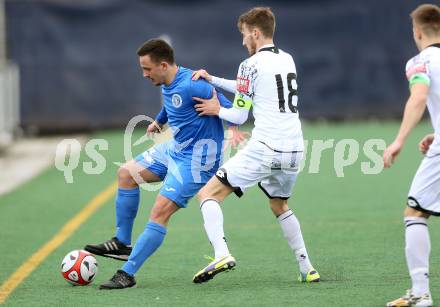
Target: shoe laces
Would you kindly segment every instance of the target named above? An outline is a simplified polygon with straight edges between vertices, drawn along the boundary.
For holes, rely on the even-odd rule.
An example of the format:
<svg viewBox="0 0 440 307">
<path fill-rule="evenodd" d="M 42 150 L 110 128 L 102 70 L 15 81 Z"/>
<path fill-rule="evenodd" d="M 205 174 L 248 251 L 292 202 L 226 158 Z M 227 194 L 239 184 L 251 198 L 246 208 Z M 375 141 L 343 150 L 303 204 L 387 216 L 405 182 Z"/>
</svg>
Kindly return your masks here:
<svg viewBox="0 0 440 307">
<path fill-rule="evenodd" d="M 412 293 L 412 291 L 413 290 L 409 289 L 405 291 L 407 292 L 406 293 L 402 298 L 403 299 L 409 300 L 413 298 L 414 297 Z"/>
<path fill-rule="evenodd" d="M 412 297 L 411 295 L 411 301 L 412 303 L 416 303 L 423 300 L 427 300 L 430 299 L 430 295 L 427 293 L 423 294 L 421 296 L 417 297 L 412 294 L 411 293 Z"/>
<path fill-rule="evenodd" d="M 111 278 L 111 282 L 112 281 L 116 283 L 119 283 L 124 285 L 127 284 L 127 278 L 125 274 L 120 271 L 116 272 L 118 273 L 113 274 L 115 275 Z"/>
</svg>

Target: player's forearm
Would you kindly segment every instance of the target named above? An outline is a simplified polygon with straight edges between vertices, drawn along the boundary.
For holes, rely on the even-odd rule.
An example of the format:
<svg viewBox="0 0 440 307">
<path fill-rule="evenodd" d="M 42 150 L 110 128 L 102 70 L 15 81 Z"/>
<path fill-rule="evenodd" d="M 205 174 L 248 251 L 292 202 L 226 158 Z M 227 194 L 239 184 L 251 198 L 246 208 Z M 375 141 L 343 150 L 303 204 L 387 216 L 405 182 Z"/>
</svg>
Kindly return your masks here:
<svg viewBox="0 0 440 307">
<path fill-rule="evenodd" d="M 220 118 L 232 123 L 239 125 L 243 124 L 247 119 L 248 117 L 248 110 L 239 109 L 235 108 L 225 108 L 221 107 L 218 115 Z"/>
<path fill-rule="evenodd" d="M 167 123 L 168 119 L 166 111 L 164 107 L 162 107 L 160 111 L 156 117 L 155 120 L 159 125 L 163 125 Z"/>
<path fill-rule="evenodd" d="M 426 97 L 420 96 L 415 96 L 411 95 L 405 107 L 402 123 L 397 136 L 395 140 L 403 144 L 406 140 L 411 131 L 417 124 L 421 119 L 425 110 L 426 106 Z"/>
<path fill-rule="evenodd" d="M 228 80 L 226 79 L 213 76 L 212 77 L 210 82 L 216 87 L 218 87 L 231 93 L 235 93 L 236 89 L 236 80 Z"/>
</svg>

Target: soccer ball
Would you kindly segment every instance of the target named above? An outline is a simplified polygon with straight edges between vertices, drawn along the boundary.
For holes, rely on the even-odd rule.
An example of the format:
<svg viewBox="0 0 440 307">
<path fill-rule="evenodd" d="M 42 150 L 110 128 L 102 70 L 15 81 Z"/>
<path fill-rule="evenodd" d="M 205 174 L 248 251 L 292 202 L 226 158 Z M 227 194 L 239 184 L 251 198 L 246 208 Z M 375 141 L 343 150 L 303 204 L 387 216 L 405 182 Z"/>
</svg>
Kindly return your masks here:
<svg viewBox="0 0 440 307">
<path fill-rule="evenodd" d="M 74 250 L 67 254 L 64 258 L 61 265 L 61 273 L 66 281 L 73 285 L 87 285 L 91 283 L 95 278 L 98 271 L 98 265 L 97 261 L 93 255 L 86 251 L 82 250 Z"/>
</svg>

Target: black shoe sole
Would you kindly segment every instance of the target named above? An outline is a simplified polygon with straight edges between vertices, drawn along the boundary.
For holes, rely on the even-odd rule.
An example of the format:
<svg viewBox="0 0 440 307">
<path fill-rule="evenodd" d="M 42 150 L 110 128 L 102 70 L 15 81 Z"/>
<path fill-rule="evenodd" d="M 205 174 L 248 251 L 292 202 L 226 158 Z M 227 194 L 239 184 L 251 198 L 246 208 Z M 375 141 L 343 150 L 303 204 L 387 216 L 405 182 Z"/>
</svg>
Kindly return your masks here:
<svg viewBox="0 0 440 307">
<path fill-rule="evenodd" d="M 121 288 L 122 287 L 106 287 L 101 285 L 99 286 L 99 290 L 121 290 L 135 288 L 137 287 L 137 284 L 134 284 L 134 285 Z"/>
<path fill-rule="evenodd" d="M 125 255 L 107 254 L 102 253 L 102 251 L 98 249 L 96 249 L 90 246 L 87 246 L 83 249 L 95 255 L 104 257 L 111 258 L 117 260 L 123 261 L 127 261 L 129 257 L 129 255 Z"/>
<path fill-rule="evenodd" d="M 200 275 L 199 275 L 193 279 L 193 283 L 201 283 L 206 282 L 213 279 L 216 275 L 222 272 L 227 271 L 233 270 L 235 268 L 236 264 L 235 262 L 230 262 L 228 263 L 227 264 L 227 268 L 225 268 L 223 267 L 215 271 L 214 271 L 210 274 L 207 272 Z"/>
</svg>

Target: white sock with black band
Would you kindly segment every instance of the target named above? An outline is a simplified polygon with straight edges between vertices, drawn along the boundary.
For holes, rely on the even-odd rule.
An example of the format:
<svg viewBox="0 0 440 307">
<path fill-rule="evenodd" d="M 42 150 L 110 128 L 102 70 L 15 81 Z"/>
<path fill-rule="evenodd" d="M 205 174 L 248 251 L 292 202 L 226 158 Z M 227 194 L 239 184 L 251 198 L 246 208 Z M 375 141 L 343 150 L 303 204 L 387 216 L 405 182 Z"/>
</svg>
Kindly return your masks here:
<svg viewBox="0 0 440 307">
<path fill-rule="evenodd" d="M 206 199 L 201 202 L 200 207 L 203 217 L 205 230 L 210 241 L 214 249 L 216 259 L 222 257 L 229 255 L 229 250 L 225 239 L 223 227 L 223 216 L 221 208 L 217 200 L 211 199 Z"/>
<path fill-rule="evenodd" d="M 278 222 L 279 222 L 282 229 L 284 235 L 290 247 L 294 253 L 298 262 L 301 273 L 307 273 L 311 268 L 312 270 L 312 265 L 309 259 L 303 238 L 301 231 L 300 225 L 298 220 L 290 209 L 277 217 Z"/>
<path fill-rule="evenodd" d="M 406 244 L 405 249 L 407 263 L 412 282 L 412 291 L 415 296 L 420 296 L 429 292 L 429 258 L 431 246 L 427 223 L 427 219 L 422 217 L 405 217 L 404 219 L 406 228 L 405 233 L 405 240 Z"/>
</svg>

